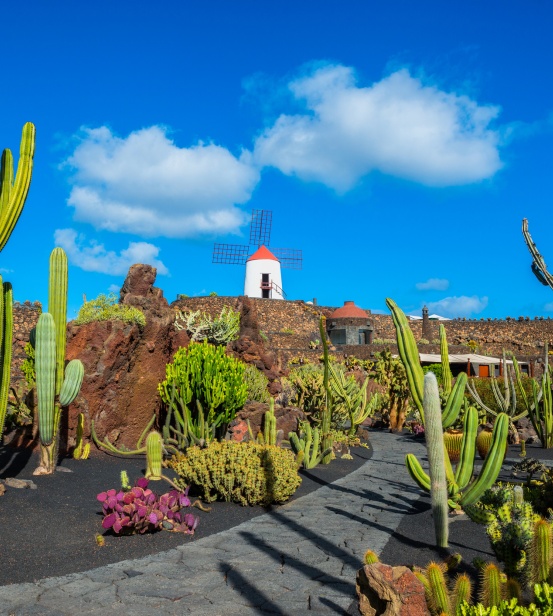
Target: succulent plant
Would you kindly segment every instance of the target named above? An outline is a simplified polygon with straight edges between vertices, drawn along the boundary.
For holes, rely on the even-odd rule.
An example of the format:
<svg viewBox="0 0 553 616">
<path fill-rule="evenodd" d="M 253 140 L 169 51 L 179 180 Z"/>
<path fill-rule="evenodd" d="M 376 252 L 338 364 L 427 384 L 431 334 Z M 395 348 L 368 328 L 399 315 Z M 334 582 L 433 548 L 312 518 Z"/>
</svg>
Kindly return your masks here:
<svg viewBox="0 0 553 616">
<path fill-rule="evenodd" d="M 158 496 L 148 488 L 148 479 L 140 478 L 136 482 L 134 487 L 127 491 L 111 489 L 97 494 L 97 500 L 102 503 L 103 516 L 102 527 L 107 530 L 111 530 L 116 534 L 127 534 L 153 532 L 159 530 L 167 530 L 189 534 L 193 534 L 199 523 L 199 518 L 190 513 L 183 513 L 182 508 L 192 506 L 188 494 L 188 489 L 183 492 L 176 490 Z"/>
</svg>

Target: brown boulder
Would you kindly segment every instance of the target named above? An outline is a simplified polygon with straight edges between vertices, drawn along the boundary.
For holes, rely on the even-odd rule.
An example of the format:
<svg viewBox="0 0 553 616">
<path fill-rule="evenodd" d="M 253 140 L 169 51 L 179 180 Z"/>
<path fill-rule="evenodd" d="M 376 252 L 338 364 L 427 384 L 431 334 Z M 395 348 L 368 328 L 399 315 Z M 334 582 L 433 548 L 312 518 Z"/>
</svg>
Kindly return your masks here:
<svg viewBox="0 0 553 616">
<path fill-rule="evenodd" d="M 424 587 L 411 570 L 404 566 L 394 567 L 380 563 L 366 565 L 357 572 L 356 588 L 359 600 L 359 610 L 363 616 L 430 616 L 425 597 Z"/>
</svg>

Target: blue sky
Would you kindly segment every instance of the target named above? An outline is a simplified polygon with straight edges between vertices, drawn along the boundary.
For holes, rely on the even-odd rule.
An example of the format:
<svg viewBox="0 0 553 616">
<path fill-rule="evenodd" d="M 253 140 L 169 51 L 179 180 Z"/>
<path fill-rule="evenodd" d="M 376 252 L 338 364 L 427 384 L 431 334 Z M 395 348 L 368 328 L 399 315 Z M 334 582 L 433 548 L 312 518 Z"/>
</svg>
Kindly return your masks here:
<svg viewBox="0 0 553 616">
<path fill-rule="evenodd" d="M 539 250 L 553 269 L 553 112 L 552 47 L 553 8 L 548 1 L 475 2 L 250 1 L 161 2 L 128 1 L 87 3 L 33 0 L 3 7 L 0 34 L 4 71 L 0 102 L 0 147 L 18 151 L 21 126 L 31 120 L 37 127 L 34 179 L 24 212 L 0 260 L 2 275 L 13 283 L 15 299 L 47 302 L 48 253 L 61 244 L 70 256 L 69 316 L 74 316 L 83 300 L 120 287 L 130 263 L 147 261 L 158 267 L 157 283 L 171 302 L 178 295 L 240 295 L 243 290 L 243 267 L 211 264 L 213 243 L 247 243 L 251 209 L 269 209 L 273 211 L 272 246 L 303 249 L 303 270 L 282 272 L 286 297 L 340 306 L 346 299 L 376 311 L 385 311 L 385 297 L 392 297 L 405 311 L 419 314 L 423 304 L 443 316 L 490 317 L 553 315 L 553 291 L 535 280 L 520 229 L 524 216 Z"/>
</svg>

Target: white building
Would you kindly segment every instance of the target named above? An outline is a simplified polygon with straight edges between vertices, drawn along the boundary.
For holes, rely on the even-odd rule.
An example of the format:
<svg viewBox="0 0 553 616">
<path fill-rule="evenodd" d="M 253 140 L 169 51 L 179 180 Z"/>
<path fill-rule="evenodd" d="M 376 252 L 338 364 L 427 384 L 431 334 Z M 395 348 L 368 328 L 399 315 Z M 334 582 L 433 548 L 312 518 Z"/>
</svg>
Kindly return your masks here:
<svg viewBox="0 0 553 616">
<path fill-rule="evenodd" d="M 265 246 L 261 246 L 258 250 L 247 259 L 246 265 L 244 291 L 245 296 L 256 298 L 284 299 L 284 294 L 282 288 L 281 266 L 279 261 Z"/>
</svg>

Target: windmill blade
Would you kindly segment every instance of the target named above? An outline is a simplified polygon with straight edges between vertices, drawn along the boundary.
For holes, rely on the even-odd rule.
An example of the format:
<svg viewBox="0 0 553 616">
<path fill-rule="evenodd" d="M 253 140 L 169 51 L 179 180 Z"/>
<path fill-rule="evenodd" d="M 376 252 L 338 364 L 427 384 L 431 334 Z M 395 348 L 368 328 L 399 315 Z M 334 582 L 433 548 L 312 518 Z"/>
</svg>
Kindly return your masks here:
<svg viewBox="0 0 553 616">
<path fill-rule="evenodd" d="M 282 268 L 300 270 L 302 269 L 302 250 L 286 248 L 272 248 L 271 246 L 270 250 L 280 262 Z"/>
<path fill-rule="evenodd" d="M 225 244 L 215 243 L 212 258 L 212 263 L 219 264 L 232 264 L 243 265 L 246 263 L 250 250 L 249 246 L 234 244 Z"/>
<path fill-rule="evenodd" d="M 270 244 L 270 238 L 272 223 L 272 210 L 252 210 L 252 216 L 250 228 L 250 244 L 258 246 L 264 245 L 267 246 Z"/>
</svg>

